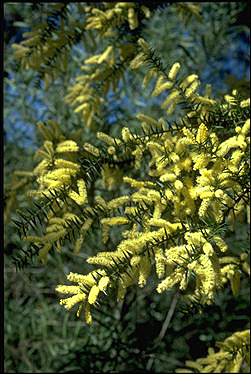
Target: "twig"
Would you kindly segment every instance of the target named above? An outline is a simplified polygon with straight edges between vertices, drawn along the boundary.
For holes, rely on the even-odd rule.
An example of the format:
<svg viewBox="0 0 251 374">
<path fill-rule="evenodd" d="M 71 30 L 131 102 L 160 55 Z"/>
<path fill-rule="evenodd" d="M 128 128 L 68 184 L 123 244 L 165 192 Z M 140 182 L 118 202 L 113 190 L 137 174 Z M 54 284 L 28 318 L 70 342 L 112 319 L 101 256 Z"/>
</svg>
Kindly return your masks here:
<svg viewBox="0 0 251 374">
<path fill-rule="evenodd" d="M 179 295 L 179 292 L 176 292 L 173 297 L 170 308 L 168 312 L 165 320 L 163 324 L 160 332 L 157 338 L 156 337 L 155 345 L 159 344 L 165 335 L 165 334 L 170 322 L 175 310 Z M 149 359 L 146 369 L 149 370 L 151 369 L 154 359 L 153 357 Z"/>
</svg>

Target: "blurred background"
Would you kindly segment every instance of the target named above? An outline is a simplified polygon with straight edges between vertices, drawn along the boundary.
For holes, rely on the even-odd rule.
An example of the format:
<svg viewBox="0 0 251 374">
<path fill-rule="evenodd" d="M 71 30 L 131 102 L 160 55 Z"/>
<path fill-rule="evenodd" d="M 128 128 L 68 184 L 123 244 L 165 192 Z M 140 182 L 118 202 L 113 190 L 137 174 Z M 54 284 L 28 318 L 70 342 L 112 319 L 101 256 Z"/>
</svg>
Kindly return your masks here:
<svg viewBox="0 0 251 374">
<path fill-rule="evenodd" d="M 11 221 L 16 218 L 16 208 L 28 208 L 29 202 L 25 194 L 25 184 L 18 191 L 12 204 L 7 204 L 12 184 L 17 181 L 12 178 L 14 170 L 32 170 L 35 164 L 33 157 L 35 150 L 42 145 L 42 139 L 37 135 L 36 126 L 38 121 L 56 120 L 68 133 L 84 127 L 82 117 L 63 101 L 69 87 L 80 73 L 80 68 L 85 58 L 104 49 L 101 42 L 97 45 L 97 49 L 81 40 L 73 46 L 69 59 L 67 74 L 58 77 L 47 90 L 34 71 L 22 69 L 14 54 L 12 43 L 21 43 L 25 32 L 30 31 L 37 22 L 47 21 L 51 3 L 4 3 L 4 192 L 5 212 L 4 245 L 4 359 L 4 372 L 100 372 L 147 371 L 147 363 L 152 360 L 148 368 L 155 372 L 172 372 L 187 360 L 205 356 L 208 348 L 237 330 L 249 328 L 249 282 L 244 276 L 241 280 L 241 292 L 235 300 L 229 286 L 217 297 L 215 305 L 207 308 L 203 315 L 185 313 L 179 304 L 164 338 L 158 344 L 154 343 L 164 322 L 174 295 L 170 293 L 159 295 L 154 292 L 156 278 L 152 277 L 149 285 L 142 290 L 131 289 L 122 305 L 106 300 L 106 305 L 95 314 L 95 322 L 90 329 L 85 326 L 82 319 L 78 320 L 74 313 L 69 313 L 60 305 L 54 290 L 57 285 L 65 283 L 65 275 L 71 271 L 84 272 L 89 269 L 83 261 L 95 251 L 98 233 L 90 234 L 85 245 L 85 251 L 78 256 L 73 255 L 71 246 L 65 247 L 62 255 L 53 252 L 46 267 L 35 264 L 17 273 L 10 256 L 22 245 Z M 250 2 L 213 2 L 199 3 L 201 7 L 202 22 L 178 19 L 173 2 L 151 4 L 152 17 L 144 23 L 142 35 L 156 50 L 166 66 L 170 67 L 174 62 L 180 61 L 183 75 L 197 73 L 201 81 L 200 89 L 202 94 L 207 83 L 212 84 L 212 97 L 220 98 L 237 88 L 245 98 L 250 97 Z M 138 123 L 132 119 L 138 111 L 158 118 L 164 114 L 159 105 L 164 96 L 151 98 L 152 85 L 142 90 L 143 72 L 135 74 L 128 71 L 125 75 L 125 85 L 120 84 L 118 92 L 109 94 L 104 112 L 106 127 L 98 130 L 119 136 L 123 119 L 130 119 L 130 127 L 136 130 Z M 232 252 L 236 254 L 244 248 L 249 251 L 249 225 L 244 221 L 229 240 Z M 70 24 L 83 17 L 75 3 L 69 3 Z M 89 129 L 83 129 L 82 138 L 95 144 L 95 134 Z M 171 120 L 177 119 L 181 113 L 176 113 Z"/>
</svg>

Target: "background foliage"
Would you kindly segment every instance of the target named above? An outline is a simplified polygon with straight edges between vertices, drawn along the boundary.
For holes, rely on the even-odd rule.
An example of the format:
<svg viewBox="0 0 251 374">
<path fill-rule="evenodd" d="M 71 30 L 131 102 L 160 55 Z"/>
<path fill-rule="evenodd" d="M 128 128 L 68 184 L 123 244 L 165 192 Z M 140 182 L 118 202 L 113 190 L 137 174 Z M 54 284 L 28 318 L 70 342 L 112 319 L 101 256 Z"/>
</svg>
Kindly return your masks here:
<svg viewBox="0 0 251 374">
<path fill-rule="evenodd" d="M 42 81 L 40 89 L 36 84 L 37 76 L 33 71 L 22 69 L 15 59 L 11 47 L 12 42 L 19 43 L 22 39 L 22 34 L 38 21 L 47 17 L 50 4 L 35 5 L 27 3 L 5 3 L 4 58 L 4 124 L 5 130 L 4 153 L 5 212 L 4 245 L 4 284 L 5 372 L 108 372 L 139 371 L 170 372 L 183 365 L 185 360 L 205 356 L 208 348 L 237 330 L 249 327 L 249 283 L 243 278 L 240 295 L 234 300 L 231 290 L 227 288 L 218 296 L 215 305 L 208 307 L 202 315 L 185 315 L 179 301 L 172 320 L 164 337 L 159 342 L 158 337 L 174 297 L 172 293 L 158 295 L 154 291 L 154 277 L 143 290 L 131 289 L 122 305 L 109 301 L 95 316 L 95 323 L 89 329 L 71 313 L 66 313 L 54 292 L 56 284 L 63 283 L 67 272 L 83 272 L 83 261 L 95 253 L 96 233 L 90 233 L 85 244 L 86 251 L 77 257 L 73 257 L 71 246 L 64 247 L 63 256 L 53 252 L 46 267 L 36 264 L 17 273 L 9 257 L 22 245 L 10 221 L 16 218 L 15 209 L 29 206 L 25 193 L 26 183 L 10 200 L 10 187 L 15 181 L 14 170 L 31 170 L 34 164 L 33 155 L 35 149 L 41 145 L 41 140 L 35 130 L 37 121 L 53 119 L 64 126 L 66 134 L 82 128 L 82 118 L 63 102 L 68 86 L 78 74 L 80 65 L 96 48 L 92 40 L 80 41 L 73 46 L 69 58 L 67 74 L 59 76 L 46 91 Z M 246 12 L 248 3 L 201 3 L 204 23 L 177 21 L 175 9 L 168 3 L 161 3 L 155 10 L 153 17 L 144 24 L 143 35 L 156 49 L 168 66 L 179 60 L 184 68 L 184 74 L 196 72 L 204 83 L 212 83 L 215 95 L 219 97 L 235 88 L 241 87 L 243 95 L 249 97 L 249 62 L 248 50 L 250 38 L 249 28 L 240 22 L 240 15 Z M 119 123 L 124 119 L 129 119 L 139 111 L 152 115 L 163 115 L 159 103 L 162 97 L 150 98 L 150 88 L 145 91 L 141 88 L 142 76 L 127 72 L 126 82 L 116 94 L 110 96 L 103 113 L 104 123 L 98 130 L 117 136 L 120 131 Z M 244 222 L 229 238 L 231 250 L 237 254 L 241 246 L 249 246 L 249 226 Z M 69 3 L 69 25 L 82 17 L 76 4 Z M 96 135 L 88 128 L 78 134 L 81 139 L 94 144 Z M 109 198 L 116 197 L 115 193 L 109 192 Z M 86 272 L 89 265 L 84 264 Z"/>
</svg>

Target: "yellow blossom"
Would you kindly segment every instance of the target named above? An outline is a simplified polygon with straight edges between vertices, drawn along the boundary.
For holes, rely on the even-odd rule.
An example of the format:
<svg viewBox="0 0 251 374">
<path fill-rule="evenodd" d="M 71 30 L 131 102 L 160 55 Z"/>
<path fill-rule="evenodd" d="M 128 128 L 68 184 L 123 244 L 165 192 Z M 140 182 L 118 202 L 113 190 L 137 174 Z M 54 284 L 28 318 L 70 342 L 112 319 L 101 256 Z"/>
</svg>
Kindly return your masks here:
<svg viewBox="0 0 251 374">
<path fill-rule="evenodd" d="M 156 272 L 159 279 L 163 278 L 163 277 L 165 274 L 165 270 L 166 258 L 162 249 L 157 249 L 155 253 L 155 258 Z"/>
<path fill-rule="evenodd" d="M 69 294 L 67 293 L 72 294 L 78 294 L 80 291 L 80 287 L 78 286 L 69 286 L 63 285 L 59 285 L 56 287 L 56 291 L 62 293 Z"/>
<path fill-rule="evenodd" d="M 77 303 L 85 300 L 86 296 L 84 293 L 79 293 L 69 298 L 63 299 L 60 300 L 60 304 L 64 305 L 66 309 L 70 309 Z"/>
<path fill-rule="evenodd" d="M 207 140 L 208 136 L 208 130 L 205 124 L 203 123 L 201 123 L 197 132 L 197 134 L 196 139 L 198 143 L 203 143 Z"/>
<path fill-rule="evenodd" d="M 179 100 L 180 96 L 180 94 L 178 90 L 175 90 L 171 92 L 168 96 L 164 103 L 163 103 L 161 107 L 164 109 L 170 105 L 171 103 L 175 103 Z"/>
<path fill-rule="evenodd" d="M 241 130 L 241 134 L 244 136 L 246 136 L 248 133 L 250 129 L 250 119 L 247 119 L 243 126 Z"/>
<path fill-rule="evenodd" d="M 197 80 L 196 80 L 186 89 L 185 94 L 185 96 L 188 98 L 196 91 L 200 84 L 201 83 Z"/>
<path fill-rule="evenodd" d="M 90 310 L 90 305 L 91 304 L 87 303 L 85 305 L 85 320 L 88 325 L 91 325 L 92 323 L 92 318 Z"/>
<path fill-rule="evenodd" d="M 79 149 L 78 145 L 73 141 L 71 140 L 67 140 L 58 144 L 57 149 L 56 147 L 56 152 L 60 153 L 63 152 L 77 152 Z"/>
<path fill-rule="evenodd" d="M 175 80 L 176 76 L 179 71 L 181 66 L 180 63 L 177 62 L 173 64 L 169 72 L 168 77 L 171 80 Z"/>
<path fill-rule="evenodd" d="M 87 192 L 84 180 L 81 179 L 77 181 L 78 191 L 79 193 L 74 192 L 76 191 L 71 190 L 68 195 L 73 200 L 78 204 L 81 205 L 87 202 Z"/>
<path fill-rule="evenodd" d="M 101 221 L 102 224 L 109 225 L 128 224 L 126 223 L 128 223 L 128 219 L 125 217 L 113 217 L 109 218 L 103 218 Z"/>
<path fill-rule="evenodd" d="M 100 290 L 101 291 L 105 292 L 108 285 L 110 281 L 110 278 L 107 276 L 102 277 L 99 281 L 98 286 Z"/>
<path fill-rule="evenodd" d="M 98 295 L 100 291 L 99 287 L 97 285 L 93 285 L 91 289 L 89 294 L 88 299 L 89 304 L 94 304 L 96 302 Z"/>
<path fill-rule="evenodd" d="M 207 256 L 211 256 L 215 253 L 214 252 L 212 245 L 208 242 L 206 242 L 203 246 L 203 251 Z"/>
<path fill-rule="evenodd" d="M 166 278 L 158 285 L 157 290 L 158 293 L 161 293 L 170 289 L 176 284 L 180 281 L 181 281 L 183 274 L 181 270 L 179 269 L 178 269 L 171 275 Z"/>
<path fill-rule="evenodd" d="M 241 101 L 240 105 L 242 108 L 246 107 L 250 107 L 250 98 L 247 99 L 242 101 Z"/>
</svg>

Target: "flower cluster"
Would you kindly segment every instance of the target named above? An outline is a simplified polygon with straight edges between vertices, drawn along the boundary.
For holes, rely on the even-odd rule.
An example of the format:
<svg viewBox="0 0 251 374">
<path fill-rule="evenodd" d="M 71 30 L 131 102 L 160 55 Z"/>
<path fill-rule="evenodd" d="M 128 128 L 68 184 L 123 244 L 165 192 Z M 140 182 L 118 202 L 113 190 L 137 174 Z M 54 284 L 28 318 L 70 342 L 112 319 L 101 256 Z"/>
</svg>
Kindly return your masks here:
<svg viewBox="0 0 251 374">
<path fill-rule="evenodd" d="M 236 332 L 231 336 L 227 338 L 222 342 L 217 343 L 220 349 L 217 353 L 213 348 L 208 348 L 208 356 L 204 358 L 200 358 L 195 361 L 186 361 L 187 368 L 181 369 L 176 369 L 176 373 L 192 373 L 196 372 L 207 373 L 211 372 L 236 373 L 240 372 L 241 368 L 248 368 L 250 365 L 250 330 L 243 330 L 245 331 Z"/>
<path fill-rule="evenodd" d="M 81 303 L 78 309 L 77 315 L 79 315 L 84 305 L 85 315 L 85 320 L 87 324 L 92 324 L 92 317 L 90 312 L 91 306 L 97 303 L 97 299 L 100 292 L 106 293 L 106 290 L 109 286 L 110 280 L 104 271 L 100 271 L 94 271 L 85 276 L 80 274 L 70 273 L 67 277 L 68 280 L 78 284 L 78 286 L 69 286 L 61 285 L 57 286 L 56 290 L 61 293 L 66 294 L 70 294 L 74 295 L 65 299 L 61 299 L 60 304 L 64 305 L 67 310 L 71 309 L 76 303 Z"/>
<path fill-rule="evenodd" d="M 239 269 L 231 265 L 231 258 L 225 256 L 228 247 L 223 238 L 211 227 L 202 225 L 203 220 L 207 220 L 209 216 L 218 224 L 222 223 L 224 218 L 230 216 L 231 208 L 239 207 L 243 190 L 241 182 L 234 176 L 248 171 L 248 163 L 244 156 L 249 143 L 248 133 L 250 122 L 248 118 L 238 130 L 238 135 L 220 142 L 216 134 L 210 131 L 203 122 L 196 129 L 185 127 L 173 134 L 165 130 L 159 138 L 145 136 L 141 141 L 140 146 L 151 155 L 149 175 L 156 181 L 140 181 L 126 176 L 122 179 L 137 191 L 128 196 L 122 196 L 109 202 L 104 202 L 108 211 L 124 205 L 125 217 L 102 218 L 103 242 L 107 242 L 110 228 L 115 225 L 129 225 L 128 230 L 124 232 L 124 238 L 113 252 L 100 252 L 95 256 L 89 258 L 86 262 L 106 269 L 111 279 L 110 287 L 117 287 L 117 298 L 121 299 L 130 285 L 137 284 L 141 287 L 145 285 L 150 274 L 152 265 L 155 263 L 157 274 L 161 281 L 156 290 L 160 293 L 175 287 L 186 293 L 190 300 L 199 299 L 201 303 L 212 303 L 216 292 L 229 280 L 235 296 L 238 292 Z M 141 217 L 143 231 L 134 225 L 132 230 L 130 218 L 137 212 L 137 204 L 150 207 Z M 128 129 L 122 128 L 122 141 L 135 142 L 135 150 L 139 146 L 137 137 L 133 138 Z M 171 239 L 182 237 L 182 244 L 171 245 Z M 195 222 L 204 228 L 195 231 L 192 227 Z M 190 288 L 191 276 L 194 280 L 194 287 Z M 113 140 L 104 138 L 108 145 Z M 148 118 L 149 123 L 157 120 Z M 145 119 L 142 113 L 138 118 Z"/>
</svg>

